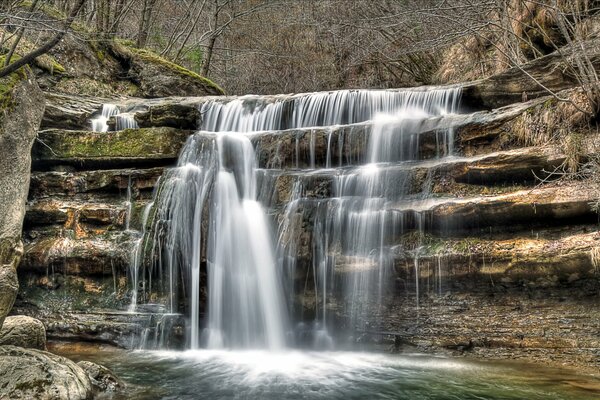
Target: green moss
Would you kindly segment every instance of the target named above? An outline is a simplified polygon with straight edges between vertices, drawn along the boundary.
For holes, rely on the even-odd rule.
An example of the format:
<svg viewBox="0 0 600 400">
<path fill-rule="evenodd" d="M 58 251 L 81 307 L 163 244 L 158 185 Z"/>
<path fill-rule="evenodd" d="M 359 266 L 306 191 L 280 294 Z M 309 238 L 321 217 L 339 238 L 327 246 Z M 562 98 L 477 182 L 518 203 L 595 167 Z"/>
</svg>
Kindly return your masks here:
<svg viewBox="0 0 600 400">
<path fill-rule="evenodd" d="M 0 78 L 0 111 L 11 110 L 14 105 L 14 100 L 12 94 L 14 87 L 21 81 L 27 77 L 24 67 L 20 67 L 17 71 L 12 73 L 7 76 Z M 4 65 L 5 59 L 6 61 L 6 56 L 0 56 L 0 65 Z M 21 57 L 14 55 L 11 60 L 15 60 Z M 0 121 L 2 118 L 2 113 L 0 113 Z"/>
<path fill-rule="evenodd" d="M 190 132 L 171 128 L 143 128 L 141 129 L 129 129 L 121 131 L 103 133 L 68 131 L 49 131 L 44 133 L 42 139 L 48 146 L 34 146 L 34 158 L 41 160 L 48 159 L 70 159 L 74 160 L 124 158 L 156 159 L 175 158 Z"/>
<path fill-rule="evenodd" d="M 207 78 L 202 76 L 179 65 L 163 58 L 157 54 L 147 49 L 141 49 L 137 48 L 131 44 L 131 41 L 118 39 L 114 42 L 124 48 L 119 49 L 121 53 L 128 52 L 136 56 L 145 61 L 163 66 L 176 73 L 187 76 L 199 81 L 205 85 L 213 88 L 221 94 L 225 93 L 221 87 Z"/>
</svg>

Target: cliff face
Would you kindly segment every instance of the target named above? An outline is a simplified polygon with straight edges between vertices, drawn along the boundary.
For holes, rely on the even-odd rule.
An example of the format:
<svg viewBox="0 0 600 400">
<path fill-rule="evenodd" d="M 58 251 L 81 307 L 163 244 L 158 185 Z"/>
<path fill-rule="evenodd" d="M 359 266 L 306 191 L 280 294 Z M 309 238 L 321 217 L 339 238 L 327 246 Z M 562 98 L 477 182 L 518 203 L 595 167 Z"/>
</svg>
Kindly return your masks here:
<svg viewBox="0 0 600 400">
<path fill-rule="evenodd" d="M 433 197 L 407 210 L 388 203 L 390 213 L 417 213 L 424 222 L 416 235 L 417 221 L 403 221 L 407 229 L 385 239 L 391 247 L 402 244 L 394 254 L 389 289 L 382 293 L 382 307 L 366 303 L 365 312 L 379 315 L 384 322 L 375 328 L 357 332 L 356 341 L 394 342 L 397 349 L 414 346 L 426 351 L 444 350 L 483 357 L 535 359 L 570 365 L 598 367 L 600 294 L 598 217 L 595 206 L 600 196 L 600 188 L 595 178 L 597 129 L 578 107 L 546 96 L 515 70 L 484 80 L 463 85 L 464 114 L 428 122 L 419 129 L 420 157 L 433 161 L 416 165 L 410 172 L 408 185 L 406 170 L 390 165 L 385 175 L 390 188 L 404 184 L 417 194 L 428 184 Z M 130 301 L 130 271 L 134 245 L 140 239 L 143 212 L 164 169 L 174 163 L 187 137 L 198 127 L 198 108 L 207 98 L 185 98 L 113 100 L 122 110 L 132 110 L 141 128 L 96 134 L 89 131 L 89 118 L 100 111 L 102 99 L 49 93 L 41 132 L 33 150 L 33 170 L 24 230 L 25 254 L 18 272 L 22 288 L 16 310 L 43 319 L 50 339 L 98 340 L 126 347 L 137 345 L 143 328 L 154 323 L 152 314 L 123 314 Z M 280 220 L 293 194 L 293 183 L 301 180 L 304 188 L 303 205 L 290 217 L 298 222 L 297 286 L 311 277 L 313 222 L 319 212 L 319 201 L 333 196 L 332 173 L 304 174 L 296 168 L 331 163 L 344 166 L 365 158 L 371 126 L 367 123 L 328 129 L 299 129 L 259 133 L 251 138 L 266 178 L 273 172 L 274 188 L 268 207 L 274 221 Z M 451 122 L 454 127 L 455 152 L 462 157 L 435 160 L 436 133 Z M 567 77 L 553 76 L 546 80 L 547 87 L 585 108 L 586 100 Z M 309 322 L 319 306 L 311 289 L 303 289 L 296 297 L 296 310 Z M 354 273 L 352 260 L 339 259 L 334 271 L 338 280 Z M 337 307 L 335 299 L 327 306 L 342 329 L 350 317 Z M 552 59 L 527 66 L 529 74 L 543 78 Z M 569 168 L 578 163 L 587 165 L 580 173 L 568 174 Z M 329 144 L 333 144 L 333 160 L 326 158 Z"/>
</svg>

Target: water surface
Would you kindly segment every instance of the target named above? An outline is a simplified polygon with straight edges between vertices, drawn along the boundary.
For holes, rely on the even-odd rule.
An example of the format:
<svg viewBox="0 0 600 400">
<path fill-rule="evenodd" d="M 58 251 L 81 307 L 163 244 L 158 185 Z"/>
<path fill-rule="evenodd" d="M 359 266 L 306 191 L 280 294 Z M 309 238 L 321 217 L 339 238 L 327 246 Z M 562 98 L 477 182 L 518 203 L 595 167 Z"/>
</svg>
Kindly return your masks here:
<svg viewBox="0 0 600 400">
<path fill-rule="evenodd" d="M 113 399 L 341 399 L 411 399 L 596 399 L 600 398 L 600 381 L 590 377 L 574 375 L 570 372 L 545 368 L 529 364 L 487 363 L 415 354 L 403 355 L 351 352 L 307 352 L 295 351 L 277 352 L 257 351 L 193 350 L 182 352 L 158 351 L 84 351 L 54 348 L 75 360 L 86 359 L 101 363 L 110 368 L 128 384 L 126 394 L 112 396 Z"/>
</svg>

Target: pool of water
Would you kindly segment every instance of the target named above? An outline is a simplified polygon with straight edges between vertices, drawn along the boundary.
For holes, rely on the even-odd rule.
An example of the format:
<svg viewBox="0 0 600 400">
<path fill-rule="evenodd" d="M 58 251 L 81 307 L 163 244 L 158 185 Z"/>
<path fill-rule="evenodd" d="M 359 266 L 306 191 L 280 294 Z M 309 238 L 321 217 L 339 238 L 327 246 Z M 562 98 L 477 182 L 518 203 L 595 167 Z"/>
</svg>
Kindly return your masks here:
<svg viewBox="0 0 600 400">
<path fill-rule="evenodd" d="M 77 360 L 85 359 L 101 363 L 111 369 L 128 384 L 126 392 L 107 397 L 113 399 L 340 399 L 346 400 L 357 399 L 546 399 L 600 399 L 600 381 L 591 377 L 575 375 L 569 372 L 544 368 L 529 364 L 486 363 L 414 354 L 404 355 L 352 352 L 310 352 L 292 351 L 277 353 L 262 351 L 217 351 L 205 350 L 178 352 L 154 351 L 138 351 L 128 352 L 103 349 L 87 350 L 53 347 L 53 351 Z"/>
</svg>

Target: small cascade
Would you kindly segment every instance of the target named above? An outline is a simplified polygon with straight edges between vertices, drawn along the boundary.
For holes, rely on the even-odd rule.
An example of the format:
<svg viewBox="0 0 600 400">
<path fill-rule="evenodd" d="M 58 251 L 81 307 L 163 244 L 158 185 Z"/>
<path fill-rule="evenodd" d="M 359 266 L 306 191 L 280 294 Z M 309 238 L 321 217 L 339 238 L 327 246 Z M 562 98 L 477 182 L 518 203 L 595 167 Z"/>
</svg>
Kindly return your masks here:
<svg viewBox="0 0 600 400">
<path fill-rule="evenodd" d="M 91 119 L 92 131 L 97 132 L 107 132 L 109 128 L 108 122 L 111 118 L 115 118 L 115 130 L 132 129 L 139 127 L 132 113 L 121 113 L 119 107 L 113 104 L 104 104 L 102 108 L 101 114 Z"/>
<path fill-rule="evenodd" d="M 131 301 L 128 310 L 131 314 L 136 311 L 138 300 L 138 293 L 140 290 L 140 276 L 139 276 L 144 254 L 144 244 L 147 243 L 146 231 L 147 229 L 149 216 L 154 204 L 153 202 L 149 202 L 144 209 L 142 221 L 142 231 L 140 236 L 136 241 L 130 264 L 130 281 L 132 282 Z M 143 288 L 141 292 L 144 292 Z"/>
<path fill-rule="evenodd" d="M 118 130 L 131 129 L 135 129 L 139 128 L 137 121 L 134 118 L 134 114 L 128 113 L 120 113 L 115 116 L 115 128 L 118 132 Z"/>
<path fill-rule="evenodd" d="M 120 112 L 117 106 L 113 104 L 104 104 L 102 108 L 101 114 L 91 120 L 92 128 L 93 132 L 107 132 L 109 128 L 108 121 L 111 117 L 115 116 Z"/>
<path fill-rule="evenodd" d="M 460 89 L 432 89 L 411 91 L 358 90 L 271 97 L 246 96 L 232 100 L 210 100 L 201 105 L 202 129 L 187 140 L 176 167 L 165 173 L 156 192 L 150 221 L 136 252 L 134 292 L 141 291 L 144 299 L 161 301 L 169 314 L 185 314 L 188 318 L 187 346 L 191 348 L 257 348 L 280 349 L 297 342 L 323 349 L 333 349 L 341 315 L 345 317 L 346 331 L 377 329 L 385 309 L 384 299 L 393 279 L 395 258 L 402 249 L 397 240 L 409 231 L 422 230 L 421 215 L 414 205 L 428 196 L 432 180 L 415 188 L 414 167 L 423 156 L 421 141 L 423 132 L 434 135 L 435 148 L 426 157 L 443 157 L 453 154 L 453 129 L 431 129 L 433 119 L 457 112 Z M 414 282 L 418 306 L 419 266 L 416 260 Z"/>
</svg>

